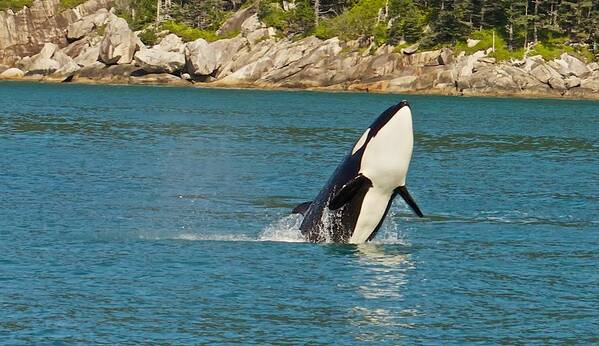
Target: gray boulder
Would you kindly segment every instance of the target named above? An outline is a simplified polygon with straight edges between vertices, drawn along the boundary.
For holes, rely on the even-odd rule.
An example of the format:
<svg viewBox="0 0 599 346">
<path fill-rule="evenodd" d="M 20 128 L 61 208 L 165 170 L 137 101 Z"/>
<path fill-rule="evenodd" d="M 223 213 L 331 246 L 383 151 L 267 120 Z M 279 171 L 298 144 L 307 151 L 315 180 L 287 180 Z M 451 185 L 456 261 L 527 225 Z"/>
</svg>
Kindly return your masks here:
<svg viewBox="0 0 599 346">
<path fill-rule="evenodd" d="M 185 48 L 185 55 L 187 63 L 187 68 L 189 72 L 195 75 L 209 75 L 213 73 L 216 68 L 217 61 L 214 53 L 211 49 L 209 43 L 205 40 L 201 38 L 187 44 Z"/>
<path fill-rule="evenodd" d="M 250 45 L 254 45 L 259 42 L 265 40 L 275 37 L 276 33 L 275 29 L 271 27 L 267 28 L 261 28 L 248 33 L 246 37 Z"/>
<path fill-rule="evenodd" d="M 70 41 L 78 40 L 82 38 L 92 32 L 95 26 L 93 21 L 84 19 L 74 23 L 70 24 L 67 28 L 67 39 Z"/>
<path fill-rule="evenodd" d="M 583 77 L 587 75 L 591 72 L 583 62 L 576 58 L 564 52 L 560 57 L 562 61 L 566 62 L 567 70 L 567 75 L 573 75 L 579 77 Z"/>
<path fill-rule="evenodd" d="M 75 75 L 74 80 L 93 80 L 100 79 L 106 69 L 106 65 L 101 62 L 97 61 L 85 66 L 80 69 Z"/>
<path fill-rule="evenodd" d="M 253 32 L 261 28 L 263 28 L 263 24 L 259 21 L 258 15 L 254 13 L 254 14 L 246 18 L 243 22 L 240 27 L 240 30 L 242 34 L 247 36 L 248 34 Z"/>
<path fill-rule="evenodd" d="M 8 68 L 0 74 L 0 79 L 18 79 L 23 77 L 24 76 L 24 72 L 17 68 Z"/>
<path fill-rule="evenodd" d="M 451 64 L 454 60 L 454 55 L 452 50 L 448 48 L 442 48 L 440 53 L 437 59 L 440 65 L 447 65 Z"/>
<path fill-rule="evenodd" d="M 149 74 L 140 76 L 129 76 L 129 83 L 134 84 L 160 84 L 179 85 L 181 86 L 189 84 L 189 82 L 183 79 L 168 73 L 157 73 L 153 74 Z"/>
<path fill-rule="evenodd" d="M 417 43 L 405 48 L 401 49 L 401 51 L 403 54 L 410 55 L 416 53 L 416 52 L 419 48 L 419 44 Z"/>
<path fill-rule="evenodd" d="M 98 46 L 93 46 L 95 47 L 90 47 L 86 48 L 83 52 L 74 59 L 74 62 L 83 67 L 91 65 L 98 61 L 100 51 L 100 47 Z"/>
<path fill-rule="evenodd" d="M 140 41 L 131 29 L 129 28 L 127 23 L 124 19 L 116 17 L 114 14 L 110 14 L 105 34 L 100 46 L 100 60 L 107 64 L 129 64 L 132 62 L 135 53 L 140 46 Z"/>
<path fill-rule="evenodd" d="M 472 39 L 468 38 L 470 39 L 467 39 L 467 45 L 469 48 L 473 48 L 474 47 L 480 43 L 480 40 Z"/>
<path fill-rule="evenodd" d="M 73 61 L 73 59 L 61 51 L 56 51 L 54 55 L 53 54 L 53 59 L 59 63 L 59 68 L 52 74 L 58 76 L 67 76 L 71 75 L 76 72 L 80 69 L 79 65 Z"/>
<path fill-rule="evenodd" d="M 241 31 L 243 23 L 249 18 L 256 14 L 256 10 L 254 6 L 250 6 L 239 10 L 232 16 L 226 20 L 216 32 L 218 36 L 227 35 L 233 33 L 237 31 Z"/>
<path fill-rule="evenodd" d="M 599 92 L 599 76 L 596 77 L 598 78 L 588 78 L 581 81 L 581 86 L 579 87 L 593 90 L 595 92 Z"/>
<path fill-rule="evenodd" d="M 411 90 L 413 85 L 419 77 L 412 75 L 409 76 L 404 76 L 395 78 L 389 81 L 388 86 L 391 90 L 396 91 L 404 91 Z"/>
<path fill-rule="evenodd" d="M 486 56 L 485 52 L 481 50 L 474 53 L 474 54 L 467 56 L 460 56 L 455 66 L 455 75 L 457 75 L 459 79 L 464 78 L 469 76 L 473 73 L 475 65 L 480 59 Z"/>
<path fill-rule="evenodd" d="M 185 65 L 185 55 L 182 53 L 165 51 L 158 48 L 153 48 L 151 49 L 142 49 L 135 54 L 135 62 L 145 71 L 149 73 L 172 73 L 181 70 Z"/>
<path fill-rule="evenodd" d="M 64 53 L 72 58 L 74 58 L 78 56 L 86 49 L 90 46 L 89 42 L 86 40 L 80 40 L 73 42 L 66 47 L 61 50 Z"/>
<path fill-rule="evenodd" d="M 219 40 L 212 43 L 209 43 L 203 39 L 199 39 L 195 41 L 188 43 L 185 48 L 185 56 L 187 63 L 188 72 L 198 76 L 203 76 L 210 75 L 228 63 L 239 50 L 247 41 L 241 37 Z"/>
<path fill-rule="evenodd" d="M 52 59 L 38 58 L 29 65 L 27 69 L 29 74 L 38 74 L 45 75 L 50 74 L 54 72 L 60 68 L 60 64 L 56 61 Z"/>
<path fill-rule="evenodd" d="M 526 57 L 521 67 L 524 71 L 529 72 L 529 73 L 540 64 L 544 64 L 545 62 L 541 55 L 536 55 L 534 56 Z"/>
<path fill-rule="evenodd" d="M 102 8 L 95 13 L 84 17 L 79 20 L 68 25 L 67 30 L 67 38 L 69 41 L 78 40 L 88 35 L 96 28 L 100 26 L 105 24 L 109 17 L 109 13 L 107 9 Z"/>
<path fill-rule="evenodd" d="M 58 49 L 57 45 L 50 43 L 46 43 L 40 52 L 32 57 L 29 61 L 23 60 L 23 65 L 24 69 L 28 71 L 28 74 L 38 74 L 45 75 L 50 74 L 54 72 L 60 68 L 60 64 L 56 61 L 51 58 Z"/>
<path fill-rule="evenodd" d="M 455 84 L 455 79 L 453 71 L 451 69 L 447 70 L 443 70 L 438 72 L 437 77 L 435 81 L 435 87 L 443 88 L 449 86 L 453 87 Z"/>
<path fill-rule="evenodd" d="M 564 79 L 566 88 L 570 89 L 581 85 L 581 79 L 575 76 L 569 76 L 571 77 L 567 77 L 565 80 Z"/>
<path fill-rule="evenodd" d="M 173 52 L 184 53 L 185 45 L 182 40 L 181 38 L 174 34 L 169 34 L 163 38 L 158 45 L 161 50 L 168 52 Z"/>
<path fill-rule="evenodd" d="M 548 81 L 549 86 L 554 89 L 562 91 L 563 90 L 567 90 L 567 87 L 565 82 L 561 77 L 559 78 L 550 78 Z"/>
<path fill-rule="evenodd" d="M 551 79 L 562 79 L 562 76 L 556 70 L 549 66 L 545 64 L 540 64 L 531 70 L 530 74 L 536 78 L 543 83 L 544 83 L 548 84 Z"/>
</svg>

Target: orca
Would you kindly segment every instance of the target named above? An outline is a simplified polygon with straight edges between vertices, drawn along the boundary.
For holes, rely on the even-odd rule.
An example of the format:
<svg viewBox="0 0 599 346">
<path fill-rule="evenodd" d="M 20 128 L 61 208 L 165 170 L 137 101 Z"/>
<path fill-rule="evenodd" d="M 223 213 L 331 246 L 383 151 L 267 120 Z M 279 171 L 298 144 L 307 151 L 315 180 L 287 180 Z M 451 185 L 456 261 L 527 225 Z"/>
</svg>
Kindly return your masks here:
<svg viewBox="0 0 599 346">
<path fill-rule="evenodd" d="M 413 150 L 413 135 L 411 110 L 409 104 L 404 100 L 384 111 L 364 132 L 338 166 L 328 181 L 313 201 L 302 203 L 291 212 L 305 215 L 299 229 L 304 237 L 311 242 L 364 243 L 373 239 L 380 228 L 396 195 L 400 195 L 417 216 L 423 217 L 421 210 L 409 193 L 406 186 L 406 178 Z"/>
</svg>

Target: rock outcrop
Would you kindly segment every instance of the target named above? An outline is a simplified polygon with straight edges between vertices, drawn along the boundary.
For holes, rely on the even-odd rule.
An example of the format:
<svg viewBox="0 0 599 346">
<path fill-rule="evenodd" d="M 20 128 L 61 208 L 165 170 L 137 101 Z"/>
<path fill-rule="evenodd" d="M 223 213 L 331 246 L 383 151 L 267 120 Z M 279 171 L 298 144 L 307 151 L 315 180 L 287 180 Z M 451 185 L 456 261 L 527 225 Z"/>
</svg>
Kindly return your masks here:
<svg viewBox="0 0 599 346">
<path fill-rule="evenodd" d="M 78 40 L 90 34 L 93 30 L 106 24 L 106 23 L 109 18 L 109 13 L 107 9 L 102 8 L 95 13 L 84 17 L 80 20 L 76 22 L 69 24 L 67 28 L 67 40 L 71 41 Z"/>
<path fill-rule="evenodd" d="M 43 75 L 52 73 L 60 68 L 60 65 L 58 61 L 52 59 L 52 57 L 58 48 L 56 44 L 50 43 L 46 43 L 40 52 L 24 63 L 23 67 L 27 70 L 29 74 L 36 74 Z"/>
<path fill-rule="evenodd" d="M 0 79 L 19 79 L 23 77 L 24 76 L 24 72 L 17 68 L 9 68 L 0 73 Z"/>
<path fill-rule="evenodd" d="M 159 48 L 153 48 L 151 49 L 142 49 L 135 54 L 135 62 L 145 71 L 149 73 L 172 73 L 181 70 L 185 65 L 185 56 L 183 53 L 166 51 Z"/>
<path fill-rule="evenodd" d="M 159 45 L 158 45 L 161 50 L 169 52 L 173 52 L 184 53 L 185 48 L 185 44 L 184 44 L 182 39 L 179 37 L 173 34 L 168 34 L 160 41 Z"/>
<path fill-rule="evenodd" d="M 311 36 L 298 40 L 279 38 L 275 30 L 260 22 L 254 10 L 241 10 L 221 28 L 223 33 L 239 33 L 236 37 L 211 42 L 201 39 L 186 43 L 175 34 L 166 34 L 156 46 L 146 48 L 124 19 L 116 17 L 114 10 L 107 9 L 113 0 L 90 0 L 73 10 L 67 10 L 57 14 L 57 0 L 35 0 L 34 5 L 15 14 L 10 11 L 0 12 L 0 28 L 10 28 L 0 34 L 0 79 L 22 78 L 89 83 L 167 84 L 178 85 L 198 84 L 214 86 L 277 88 L 302 88 L 336 90 L 356 90 L 390 92 L 416 92 L 461 95 L 504 95 L 586 97 L 599 98 L 599 63 L 587 63 L 565 52 L 559 58 L 548 61 L 539 56 L 529 56 L 517 61 L 497 62 L 489 50 L 480 50 L 470 55 L 456 54 L 447 48 L 423 52 L 417 44 L 400 50 L 388 45 L 377 46 L 367 37 L 347 42 L 335 38 L 324 40 Z M 17 27 L 22 28 L 23 23 L 29 23 L 26 32 L 41 27 L 41 34 L 26 44 Z M 32 17 L 17 24 L 12 22 L 24 15 Z M 474 48 L 481 43 L 470 41 Z M 33 25 L 30 18 L 37 18 Z"/>
<path fill-rule="evenodd" d="M 67 39 L 65 31 L 69 25 L 83 17 L 96 13 L 98 10 L 110 8 L 113 4 L 113 0 L 90 0 L 72 9 L 60 11 L 59 0 L 34 0 L 31 7 L 23 9 L 15 13 L 11 10 L 0 11 L 0 63 L 7 64 L 14 64 L 20 57 L 31 56 L 39 52 L 45 43 L 54 43 L 61 47 L 67 46 Z"/>
<path fill-rule="evenodd" d="M 209 76 L 215 74 L 222 66 L 227 65 L 235 54 L 239 52 L 240 48 L 246 44 L 247 40 L 241 37 L 219 40 L 215 42 L 209 43 L 203 39 L 196 40 L 187 44 L 185 48 L 185 55 L 187 63 L 187 69 L 192 75 L 201 76 Z"/>
<path fill-rule="evenodd" d="M 99 46 L 96 46 L 92 47 L 88 47 L 79 54 L 74 60 L 79 66 L 84 67 L 91 65 L 98 61 L 99 56 L 100 52 L 100 48 Z"/>
<path fill-rule="evenodd" d="M 99 57 L 106 64 L 128 64 L 132 62 L 135 52 L 141 47 L 141 43 L 133 31 L 129 27 L 127 22 L 123 19 L 111 14 L 108 19 L 108 22 L 103 40 L 101 40 Z"/>
<path fill-rule="evenodd" d="M 238 10 L 235 14 L 225 21 L 217 31 L 217 35 L 221 36 L 225 36 L 233 33 L 241 31 L 243 23 L 249 18 L 256 14 L 256 10 L 254 6 L 251 6 Z"/>
</svg>

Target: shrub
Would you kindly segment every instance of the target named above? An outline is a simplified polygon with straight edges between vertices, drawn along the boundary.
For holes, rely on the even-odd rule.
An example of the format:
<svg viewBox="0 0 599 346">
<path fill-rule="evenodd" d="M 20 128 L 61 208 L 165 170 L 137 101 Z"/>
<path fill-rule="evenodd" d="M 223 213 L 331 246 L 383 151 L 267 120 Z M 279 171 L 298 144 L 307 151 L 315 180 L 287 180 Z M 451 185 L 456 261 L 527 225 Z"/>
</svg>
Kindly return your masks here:
<svg viewBox="0 0 599 346">
<path fill-rule="evenodd" d="M 559 38 L 553 38 L 550 36 L 541 42 L 537 42 L 533 48 L 528 53 L 529 56 L 534 55 L 540 55 L 546 60 L 551 60 L 559 57 L 564 52 L 575 56 L 584 61 L 589 62 L 594 59 L 593 53 L 586 47 L 573 47 L 566 44 L 567 38 L 563 37 Z M 471 54 L 479 50 L 491 48 L 493 44 L 493 32 L 490 28 L 486 30 L 476 31 L 471 34 L 471 38 L 481 40 L 475 47 L 467 47 L 466 42 L 462 41 L 457 43 L 455 47 L 456 52 L 464 51 L 467 54 Z M 499 61 L 503 61 L 513 59 L 522 59 L 526 50 L 522 48 L 515 49 L 511 51 L 508 50 L 506 41 L 503 35 L 496 33 L 495 38 L 495 51 L 488 56 L 494 57 Z"/>
<path fill-rule="evenodd" d="M 135 31 L 144 29 L 148 24 L 155 22 L 156 8 L 156 0 L 131 0 L 129 3 L 129 9 L 124 9 L 120 8 L 116 11 L 117 16 L 124 18 L 128 23 L 131 29 Z"/>
<path fill-rule="evenodd" d="M 315 31 L 316 36 L 323 39 L 327 39 L 336 36 L 343 40 L 348 40 L 355 39 L 361 36 L 373 36 L 378 40 L 383 40 L 386 35 L 386 29 L 383 23 L 378 23 L 378 13 L 381 8 L 385 6 L 385 0 L 359 0 L 353 7 L 345 11 L 339 16 L 321 21 Z"/>
<path fill-rule="evenodd" d="M 154 30 L 150 29 L 147 29 L 142 31 L 139 35 L 140 40 L 145 44 L 151 46 L 157 44 L 158 39 Z"/>
<path fill-rule="evenodd" d="M 290 17 L 288 12 L 286 12 L 276 3 L 264 1 L 261 1 L 258 10 L 258 15 L 259 19 L 267 25 L 278 29 L 282 31 L 286 31 L 287 29 Z"/>
<path fill-rule="evenodd" d="M 96 33 L 100 36 L 104 36 L 105 34 L 107 24 L 105 24 L 98 26 L 96 29 Z"/>
<path fill-rule="evenodd" d="M 197 39 L 202 38 L 208 41 L 214 41 L 218 39 L 218 37 L 214 31 L 210 31 L 193 28 L 185 24 L 172 21 L 168 21 L 161 24 L 161 29 L 168 30 L 172 33 L 182 38 L 186 42 L 193 41 Z"/>
<path fill-rule="evenodd" d="M 60 0 L 59 4 L 59 8 L 62 10 L 73 8 L 85 2 L 87 0 Z"/>
<path fill-rule="evenodd" d="M 470 38 L 481 41 L 476 46 L 472 47 L 468 47 L 466 41 L 459 41 L 455 46 L 455 51 L 458 53 L 462 51 L 469 55 L 481 50 L 486 50 L 493 47 L 493 29 L 485 29 L 470 33 Z M 524 49 L 517 49 L 509 51 L 506 41 L 502 34 L 495 32 L 495 51 L 489 54 L 490 57 L 494 57 L 498 61 L 503 61 L 513 59 L 521 59 L 524 54 Z"/>
<path fill-rule="evenodd" d="M 481 40 L 476 46 L 472 47 L 468 47 L 466 41 L 460 41 L 456 43 L 455 48 L 456 52 L 464 51 L 467 54 L 472 54 L 480 50 L 485 50 L 493 47 L 493 29 L 483 29 L 485 30 L 476 31 L 470 34 L 470 39 Z M 500 51 L 507 50 L 507 45 L 505 41 L 501 35 L 495 33 L 495 48 L 496 52 Z"/>
<path fill-rule="evenodd" d="M 588 47 L 580 46 L 575 47 L 573 46 L 567 45 L 568 37 L 562 37 L 554 38 L 550 36 L 543 42 L 539 42 L 532 48 L 531 54 L 537 54 L 542 56 L 546 60 L 558 59 L 562 53 L 567 53 L 584 61 L 589 62 L 594 60 L 594 54 L 590 51 Z"/>
<path fill-rule="evenodd" d="M 267 26 L 271 26 L 286 34 L 299 34 L 303 36 L 308 36 L 314 32 L 314 21 L 315 23 L 314 11 L 311 4 L 308 0 L 303 0 L 295 2 L 296 6 L 294 9 L 285 12 L 281 7 L 278 2 L 261 1 L 258 10 L 258 16 Z"/>
<path fill-rule="evenodd" d="M 16 12 L 20 10 L 24 7 L 30 7 L 33 2 L 33 0 L 0 0 L 0 11 L 8 9 L 12 9 L 15 13 Z"/>
</svg>

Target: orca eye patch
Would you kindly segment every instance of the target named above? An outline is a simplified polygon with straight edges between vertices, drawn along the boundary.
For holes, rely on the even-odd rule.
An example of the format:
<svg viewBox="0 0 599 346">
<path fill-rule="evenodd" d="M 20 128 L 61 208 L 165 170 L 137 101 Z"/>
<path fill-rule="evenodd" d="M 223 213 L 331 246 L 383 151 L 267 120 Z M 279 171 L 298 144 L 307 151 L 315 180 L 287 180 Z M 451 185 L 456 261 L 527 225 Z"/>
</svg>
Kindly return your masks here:
<svg viewBox="0 0 599 346">
<path fill-rule="evenodd" d="M 369 131 L 370 133 L 370 128 L 367 128 L 366 130 L 356 143 L 352 151 L 352 155 L 354 154 L 364 146 L 368 137 Z"/>
</svg>

